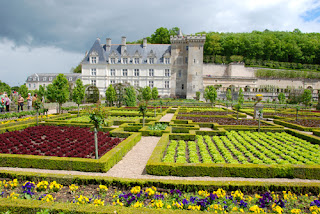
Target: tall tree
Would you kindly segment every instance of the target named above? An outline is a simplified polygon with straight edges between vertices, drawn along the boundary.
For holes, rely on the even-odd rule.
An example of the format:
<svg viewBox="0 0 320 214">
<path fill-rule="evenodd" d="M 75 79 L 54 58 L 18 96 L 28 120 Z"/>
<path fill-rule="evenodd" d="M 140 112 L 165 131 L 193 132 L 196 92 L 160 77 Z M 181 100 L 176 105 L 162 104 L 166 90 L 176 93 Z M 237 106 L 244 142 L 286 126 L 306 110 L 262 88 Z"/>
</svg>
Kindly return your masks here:
<svg viewBox="0 0 320 214">
<path fill-rule="evenodd" d="M 116 93 L 116 101 L 118 105 L 118 107 L 121 107 L 122 103 L 123 104 L 125 96 L 125 88 L 128 87 L 128 84 L 120 83 L 116 83 L 118 84 L 114 84 L 114 86 Z"/>
<path fill-rule="evenodd" d="M 106 91 L 106 99 L 108 103 L 108 106 L 113 106 L 113 104 L 116 100 L 116 92 L 113 86 L 112 85 L 111 83 Z"/>
<path fill-rule="evenodd" d="M 69 83 L 65 75 L 64 74 L 60 74 L 53 80 L 52 84 L 54 89 L 54 97 L 56 101 L 59 105 L 59 112 L 61 115 L 61 108 L 62 104 L 69 100 Z"/>
<path fill-rule="evenodd" d="M 82 71 L 82 67 L 80 63 L 76 68 L 73 69 L 73 73 L 81 73 Z"/>
<path fill-rule="evenodd" d="M 170 33 L 168 29 L 163 27 L 161 27 L 157 29 L 156 30 L 151 36 L 151 43 L 156 44 L 169 44 L 170 42 Z"/>
<path fill-rule="evenodd" d="M 311 90 L 307 89 L 305 89 L 303 93 L 301 99 L 302 97 L 302 102 L 305 106 L 306 108 L 311 104 L 312 100 L 312 94 Z"/>
<path fill-rule="evenodd" d="M 155 87 L 153 88 L 152 89 L 152 99 L 155 100 L 158 98 L 158 91 L 156 87 Z"/>
<path fill-rule="evenodd" d="M 11 87 L 7 84 L 4 82 L 3 83 L 0 79 L 0 92 L 8 92 L 6 93 L 10 95 L 11 93 Z"/>
<path fill-rule="evenodd" d="M 76 82 L 76 84 L 73 90 L 72 98 L 74 102 L 78 105 L 78 118 L 79 116 L 79 107 L 80 105 L 83 101 L 85 97 L 85 88 L 81 79 L 77 79 Z"/>
<path fill-rule="evenodd" d="M 210 100 L 211 104 L 212 107 L 215 102 L 217 97 L 217 92 L 214 86 L 211 85 L 207 87 L 208 89 L 206 93 L 207 93 L 206 95 L 209 100 Z"/>
<path fill-rule="evenodd" d="M 228 102 L 231 101 L 232 101 L 232 95 L 230 87 L 229 89 L 227 89 L 226 95 L 227 109 L 228 107 Z"/>
<path fill-rule="evenodd" d="M 55 89 L 53 85 L 54 84 L 49 84 L 47 87 L 46 96 L 48 101 L 53 102 L 57 101 L 56 100 L 55 95 Z"/>
<path fill-rule="evenodd" d="M 126 106 L 136 106 L 136 95 L 135 90 L 133 86 L 128 86 L 130 87 L 125 88 L 126 95 L 125 98 L 125 102 Z"/>
<path fill-rule="evenodd" d="M 151 92 L 151 88 L 148 86 L 144 88 L 142 94 L 143 98 L 146 102 L 147 105 L 148 101 L 152 98 Z"/>
<path fill-rule="evenodd" d="M 244 102 L 244 96 L 242 88 L 240 88 L 238 96 L 238 102 L 241 106 Z"/>
<path fill-rule="evenodd" d="M 40 85 L 39 88 L 39 90 L 37 94 L 40 100 L 42 100 L 44 103 L 45 101 L 46 90 L 44 86 Z"/>
<path fill-rule="evenodd" d="M 19 91 L 19 95 L 20 93 L 22 97 L 26 98 L 28 95 L 28 87 L 27 89 L 26 85 L 21 85 L 19 88 L 18 93 Z"/>
</svg>

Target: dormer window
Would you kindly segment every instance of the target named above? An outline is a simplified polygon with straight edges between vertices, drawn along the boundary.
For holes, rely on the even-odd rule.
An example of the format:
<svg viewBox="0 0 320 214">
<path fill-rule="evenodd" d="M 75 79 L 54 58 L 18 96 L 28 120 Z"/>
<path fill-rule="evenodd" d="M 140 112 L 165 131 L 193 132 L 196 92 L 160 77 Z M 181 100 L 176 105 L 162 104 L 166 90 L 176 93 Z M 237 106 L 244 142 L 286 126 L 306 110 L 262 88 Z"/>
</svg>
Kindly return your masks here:
<svg viewBox="0 0 320 214">
<path fill-rule="evenodd" d="M 128 64 L 128 58 L 124 58 L 122 59 L 123 63 L 124 64 Z"/>
<path fill-rule="evenodd" d="M 52 77 L 49 77 L 49 81 L 52 81 Z"/>
<path fill-rule="evenodd" d="M 33 81 L 36 81 L 36 77 L 33 77 Z"/>
<path fill-rule="evenodd" d="M 165 58 L 165 64 L 170 64 L 170 58 Z"/>
<path fill-rule="evenodd" d="M 115 64 L 115 58 L 111 58 L 110 61 L 111 64 Z"/>
<path fill-rule="evenodd" d="M 46 81 L 48 79 L 45 77 L 43 77 L 43 81 Z"/>
<path fill-rule="evenodd" d="M 149 58 L 149 64 L 154 64 L 154 58 Z"/>
<path fill-rule="evenodd" d="M 97 57 L 91 57 L 91 62 L 92 64 L 96 64 L 97 62 Z"/>
<path fill-rule="evenodd" d="M 69 81 L 72 81 L 72 77 L 69 77 Z"/>
<path fill-rule="evenodd" d="M 135 64 L 139 64 L 139 58 L 134 58 L 134 62 Z"/>
</svg>

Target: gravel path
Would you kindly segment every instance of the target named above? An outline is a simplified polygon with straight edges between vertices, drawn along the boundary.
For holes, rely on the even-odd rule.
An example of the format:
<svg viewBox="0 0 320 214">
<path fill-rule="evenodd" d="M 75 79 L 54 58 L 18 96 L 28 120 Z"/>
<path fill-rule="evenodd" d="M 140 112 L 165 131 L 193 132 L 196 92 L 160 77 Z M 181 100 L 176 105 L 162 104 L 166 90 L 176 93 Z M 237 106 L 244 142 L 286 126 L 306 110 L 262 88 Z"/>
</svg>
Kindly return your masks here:
<svg viewBox="0 0 320 214">
<path fill-rule="evenodd" d="M 141 137 L 141 139 L 125 156 L 125 157 L 106 173 L 106 176 L 114 177 L 129 178 L 135 178 L 144 174 L 145 174 L 145 166 L 160 138 L 161 137 Z"/>
<path fill-rule="evenodd" d="M 170 122 L 174 115 L 175 114 L 169 113 L 165 115 L 160 119 L 160 122 Z"/>
</svg>

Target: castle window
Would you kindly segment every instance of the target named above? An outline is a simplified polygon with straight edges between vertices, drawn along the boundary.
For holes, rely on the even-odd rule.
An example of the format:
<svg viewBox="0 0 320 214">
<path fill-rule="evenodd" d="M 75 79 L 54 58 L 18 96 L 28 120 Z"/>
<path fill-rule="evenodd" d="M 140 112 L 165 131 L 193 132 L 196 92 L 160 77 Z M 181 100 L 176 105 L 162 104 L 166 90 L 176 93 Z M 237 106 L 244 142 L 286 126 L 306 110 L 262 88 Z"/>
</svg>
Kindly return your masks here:
<svg viewBox="0 0 320 214">
<path fill-rule="evenodd" d="M 154 87 L 154 81 L 149 81 L 149 87 L 152 88 Z"/>
<path fill-rule="evenodd" d="M 96 86 L 96 80 L 91 80 L 91 85 Z"/>
<path fill-rule="evenodd" d="M 179 70 L 179 77 L 181 77 L 181 70 Z"/>
<path fill-rule="evenodd" d="M 196 59 L 194 59 L 194 65 L 196 63 Z"/>
<path fill-rule="evenodd" d="M 139 58 L 135 58 L 134 61 L 135 64 L 139 64 Z"/>
<path fill-rule="evenodd" d="M 168 77 L 170 76 L 170 70 L 169 69 L 165 69 L 165 76 Z"/>
<path fill-rule="evenodd" d="M 115 76 L 115 69 L 110 69 L 110 76 Z"/>
<path fill-rule="evenodd" d="M 134 69 L 134 76 L 139 76 L 139 69 Z"/>
<path fill-rule="evenodd" d="M 29 88 L 31 88 L 31 84 L 29 84 Z"/>
<path fill-rule="evenodd" d="M 115 58 L 111 58 L 110 61 L 111 64 L 115 64 Z"/>
<path fill-rule="evenodd" d="M 72 77 L 69 77 L 69 81 L 72 81 Z"/>
<path fill-rule="evenodd" d="M 185 63 L 188 63 L 188 57 L 185 57 Z"/>
<path fill-rule="evenodd" d="M 115 80 L 110 80 L 110 84 L 115 84 Z"/>
<path fill-rule="evenodd" d="M 134 81 L 134 86 L 137 87 L 139 87 L 139 81 L 137 80 Z"/>
<path fill-rule="evenodd" d="M 165 88 L 169 88 L 169 81 L 165 81 Z"/>
<path fill-rule="evenodd" d="M 43 77 L 43 81 L 46 81 L 46 77 Z"/>
<path fill-rule="evenodd" d="M 96 64 L 97 62 L 97 57 L 91 57 L 91 62 L 92 64 Z"/>
<path fill-rule="evenodd" d="M 149 76 L 154 76 L 154 69 L 149 69 Z"/>
<path fill-rule="evenodd" d="M 182 91 L 184 88 L 184 84 L 182 84 Z"/>
<path fill-rule="evenodd" d="M 188 46 L 186 46 L 186 51 L 188 51 Z"/>
<path fill-rule="evenodd" d="M 92 76 L 96 76 L 96 68 L 92 68 L 91 70 L 91 74 Z M 72 78 L 71 79 L 72 81 Z M 70 80 L 69 79 L 69 81 L 70 81 Z"/>
<path fill-rule="evenodd" d="M 124 64 L 128 64 L 128 58 L 124 58 L 122 59 L 123 63 Z"/>
<path fill-rule="evenodd" d="M 49 77 L 49 81 L 52 81 L 52 77 Z"/>
<path fill-rule="evenodd" d="M 128 74 L 127 69 L 123 69 L 123 76 L 128 76 Z"/>
<path fill-rule="evenodd" d="M 170 64 L 170 58 L 165 58 L 165 64 Z"/>
<path fill-rule="evenodd" d="M 149 58 L 149 64 L 154 64 L 154 58 Z"/>
<path fill-rule="evenodd" d="M 36 84 L 33 84 L 33 87 L 36 88 Z"/>
</svg>

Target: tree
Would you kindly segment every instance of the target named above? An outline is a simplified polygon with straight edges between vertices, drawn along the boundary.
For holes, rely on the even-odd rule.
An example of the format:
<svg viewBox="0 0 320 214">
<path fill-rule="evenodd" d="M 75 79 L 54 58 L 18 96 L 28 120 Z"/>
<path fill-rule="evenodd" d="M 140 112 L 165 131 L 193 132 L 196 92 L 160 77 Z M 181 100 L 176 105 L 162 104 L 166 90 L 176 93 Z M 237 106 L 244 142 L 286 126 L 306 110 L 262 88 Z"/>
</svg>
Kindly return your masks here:
<svg viewBox="0 0 320 214">
<path fill-rule="evenodd" d="M 231 89 L 229 89 L 231 88 L 227 89 L 226 96 L 226 100 L 227 102 L 232 101 L 232 98 Z M 227 106 L 228 108 L 228 103 Z"/>
<path fill-rule="evenodd" d="M 90 109 L 89 108 L 88 113 L 90 120 L 90 121 L 94 126 L 94 133 L 95 151 L 95 157 L 97 160 L 99 156 L 98 151 L 98 144 L 97 129 L 102 127 L 101 126 L 104 124 L 104 120 L 107 119 L 108 115 L 108 111 L 107 113 L 106 109 L 102 108 L 99 102 L 98 101 L 96 108 Z"/>
<path fill-rule="evenodd" d="M 285 97 L 286 99 L 284 92 L 283 94 L 282 92 L 278 94 L 278 99 L 280 104 L 283 104 L 285 101 Z"/>
<path fill-rule="evenodd" d="M 210 100 L 211 104 L 212 107 L 215 102 L 217 97 L 217 92 L 214 86 L 211 85 L 207 87 L 208 89 L 206 93 L 207 98 Z"/>
<path fill-rule="evenodd" d="M 142 94 L 143 99 L 146 101 L 146 105 L 148 102 L 152 97 L 151 90 L 149 86 L 148 86 L 144 88 Z"/>
<path fill-rule="evenodd" d="M 125 98 L 125 102 L 126 106 L 136 106 L 136 97 L 135 88 L 134 90 L 133 86 L 128 86 L 130 87 L 125 88 L 126 95 Z"/>
<path fill-rule="evenodd" d="M 76 84 L 73 90 L 73 94 L 72 98 L 74 102 L 78 105 L 78 118 L 79 116 L 79 107 L 80 105 L 83 101 L 85 97 L 85 88 L 81 79 L 77 79 L 76 82 Z"/>
<path fill-rule="evenodd" d="M 241 106 L 244 102 L 244 96 L 242 88 L 240 88 L 238 96 L 238 102 Z"/>
<path fill-rule="evenodd" d="M 240 103 L 239 103 L 234 106 L 234 107 L 237 112 L 237 119 L 238 121 L 238 117 L 239 111 L 241 108 L 242 107 Z"/>
<path fill-rule="evenodd" d="M 316 110 L 320 110 L 320 93 L 318 93 L 318 102 L 316 106 Z"/>
<path fill-rule="evenodd" d="M 113 102 L 117 101 L 116 100 L 116 92 L 112 84 L 111 83 L 106 91 L 106 101 L 108 102 L 108 106 L 113 106 Z"/>
<path fill-rule="evenodd" d="M 76 68 L 73 69 L 73 73 L 82 73 L 82 67 L 80 63 Z"/>
<path fill-rule="evenodd" d="M 158 91 L 156 87 L 155 87 L 153 88 L 152 89 L 152 99 L 155 100 L 158 98 Z"/>
<path fill-rule="evenodd" d="M 143 99 L 143 94 L 142 96 L 143 92 L 143 89 L 145 88 L 139 87 L 136 88 L 137 99 L 140 103 Z"/>
<path fill-rule="evenodd" d="M 170 34 L 168 29 L 163 27 L 161 27 L 157 29 L 156 30 L 151 36 L 151 43 L 156 44 L 170 44 Z"/>
<path fill-rule="evenodd" d="M 38 125 L 38 120 L 39 110 L 42 106 L 41 98 L 38 96 L 36 100 L 35 100 L 33 104 L 33 108 L 36 109 L 36 125 Z"/>
<path fill-rule="evenodd" d="M 19 91 L 19 95 L 20 93 L 22 97 L 26 98 L 28 95 L 28 87 L 27 89 L 26 85 L 21 85 L 19 88 L 18 93 Z"/>
<path fill-rule="evenodd" d="M 56 102 L 58 102 L 59 106 L 59 112 L 61 115 L 61 108 L 62 104 L 69 100 L 69 83 L 65 75 L 64 74 L 60 74 L 53 80 L 52 84 L 54 89 L 54 97 Z"/>
<path fill-rule="evenodd" d="M 125 89 L 128 85 L 129 84 L 117 83 L 115 85 L 114 83 L 114 88 L 116 92 L 116 101 L 118 105 L 116 106 L 121 107 L 124 101 L 125 95 Z"/>
<path fill-rule="evenodd" d="M 3 82 L 0 80 L 0 92 L 7 92 L 8 95 L 12 94 L 11 93 L 11 87 L 7 84 Z"/>
<path fill-rule="evenodd" d="M 139 105 L 139 113 L 141 113 L 143 117 L 143 126 L 145 126 L 145 117 L 147 110 L 147 104 L 145 102 L 141 102 Z"/>
<path fill-rule="evenodd" d="M 159 103 L 160 107 L 160 113 L 162 113 L 162 111 L 163 101 L 161 99 Z M 319 100 L 319 102 L 320 102 L 320 101 Z"/>
<path fill-rule="evenodd" d="M 53 85 L 54 84 L 49 84 L 47 87 L 46 96 L 48 100 L 48 101 L 53 102 L 57 101 L 56 100 L 55 95 L 55 89 Z"/>
<path fill-rule="evenodd" d="M 308 105 L 309 106 L 311 104 L 312 100 L 312 94 L 311 90 L 307 89 L 305 89 L 303 93 L 301 99 L 302 97 L 302 103 L 305 105 L 306 109 Z"/>
<path fill-rule="evenodd" d="M 41 99 L 39 100 L 43 100 L 44 103 L 45 101 L 46 90 L 45 87 L 44 88 L 41 84 L 39 87 L 39 89 L 38 93 L 37 93 L 39 98 Z"/>
</svg>

